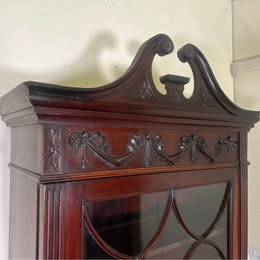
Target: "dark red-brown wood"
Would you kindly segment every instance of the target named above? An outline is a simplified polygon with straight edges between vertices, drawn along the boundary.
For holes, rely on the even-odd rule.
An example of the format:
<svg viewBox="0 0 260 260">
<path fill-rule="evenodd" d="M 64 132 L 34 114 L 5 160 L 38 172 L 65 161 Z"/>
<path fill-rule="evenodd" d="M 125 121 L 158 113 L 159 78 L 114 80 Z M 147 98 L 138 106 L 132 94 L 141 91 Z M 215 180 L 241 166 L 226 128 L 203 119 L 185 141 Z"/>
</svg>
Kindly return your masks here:
<svg viewBox="0 0 260 260">
<path fill-rule="evenodd" d="M 165 191 L 169 192 L 169 200 L 161 223 L 146 247 L 135 257 L 139 259 L 146 258 L 165 257 L 167 246 L 161 248 L 156 245 L 169 220 L 170 210 L 174 213 L 180 225 L 193 242 L 183 241 L 171 245 L 169 252 L 178 257 L 214 257 L 240 259 L 247 259 L 247 135 L 249 130 L 259 119 L 259 112 L 243 110 L 232 103 L 220 88 L 206 59 L 199 49 L 189 43 L 178 51 L 179 61 L 189 63 L 194 77 L 194 91 L 190 98 L 184 97 L 183 91 L 189 78 L 173 75 L 162 76 L 161 81 L 165 86 L 167 94 L 163 95 L 158 92 L 153 82 L 151 69 L 154 55 L 164 56 L 172 52 L 174 47 L 170 38 L 166 35 L 160 34 L 150 39 L 142 45 L 127 72 L 120 78 L 114 82 L 101 87 L 88 89 L 72 88 L 36 82 L 24 82 L 2 97 L 0 110 L 3 120 L 12 127 L 11 158 L 10 258 L 79 259 L 84 258 L 87 240 L 86 236 L 90 237 L 109 254 L 119 258 L 132 257 L 117 250 L 100 238 L 87 214 L 88 203 L 125 199 L 122 205 L 126 205 L 129 216 L 136 214 L 141 210 L 140 196 Z M 215 218 L 203 234 L 196 234 L 187 226 L 179 210 L 174 196 L 176 190 L 195 187 L 206 187 L 218 183 L 227 184 L 226 194 Z M 227 254 L 220 248 L 219 241 L 214 242 L 210 236 L 218 232 L 215 228 L 223 215 L 227 211 Z M 134 243 L 138 247 L 142 238 L 138 238 Z M 123 209 L 118 208 L 118 214 L 125 214 Z M 204 254 L 198 251 L 205 245 Z M 186 202 L 192 202 L 194 198 L 188 197 Z"/>
</svg>

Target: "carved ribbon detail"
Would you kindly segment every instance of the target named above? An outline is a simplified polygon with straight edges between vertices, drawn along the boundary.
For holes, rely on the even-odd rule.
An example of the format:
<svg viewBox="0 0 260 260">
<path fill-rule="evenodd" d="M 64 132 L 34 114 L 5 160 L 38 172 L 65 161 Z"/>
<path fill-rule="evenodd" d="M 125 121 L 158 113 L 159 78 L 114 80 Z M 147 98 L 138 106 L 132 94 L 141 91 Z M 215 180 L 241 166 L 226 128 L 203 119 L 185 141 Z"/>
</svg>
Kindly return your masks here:
<svg viewBox="0 0 260 260">
<path fill-rule="evenodd" d="M 216 145 L 216 151 L 215 155 L 211 155 L 207 150 L 205 138 L 193 134 L 190 136 L 184 136 L 180 137 L 180 144 L 177 148 L 177 152 L 173 154 L 167 154 L 164 150 L 164 145 L 162 141 L 162 137 L 158 134 L 149 133 L 131 136 L 127 145 L 126 146 L 126 152 L 121 156 L 112 155 L 110 151 L 111 146 L 107 144 L 105 135 L 98 132 L 92 133 L 84 131 L 82 132 L 73 132 L 70 136 L 69 142 L 72 146 L 74 151 L 76 152 L 80 149 L 81 159 L 81 168 L 86 169 L 88 165 L 87 154 L 88 150 L 92 152 L 102 161 L 111 167 L 118 167 L 128 162 L 140 149 L 144 149 L 144 166 L 149 168 L 152 164 L 152 154 L 155 153 L 161 159 L 172 165 L 185 153 L 189 151 L 192 163 L 198 161 L 198 154 L 202 154 L 209 162 L 215 162 L 216 157 L 225 151 L 230 152 L 237 148 L 237 143 L 230 136 L 226 138 L 220 138 Z"/>
<path fill-rule="evenodd" d="M 232 152 L 236 150 L 238 146 L 238 142 L 237 140 L 230 136 L 229 136 L 225 138 L 220 138 L 217 143 L 216 146 L 216 154 L 218 155 L 224 152 L 224 151 L 228 152 Z"/>
<path fill-rule="evenodd" d="M 204 138 L 199 136 L 193 135 L 193 134 L 190 136 L 182 136 L 180 140 L 181 140 L 181 144 L 179 148 L 183 151 L 186 151 L 190 146 L 191 148 L 191 158 L 192 162 L 194 162 L 198 160 L 198 153 L 200 153 L 206 157 L 210 162 L 214 162 L 216 160 L 207 152 L 206 147 L 206 142 Z"/>
<path fill-rule="evenodd" d="M 83 169 L 87 168 L 88 163 L 87 158 L 87 151 L 90 150 L 100 157 L 99 158 L 110 166 L 119 166 L 125 163 L 133 153 L 139 149 L 141 145 L 140 142 L 141 142 L 140 137 L 134 136 L 130 139 L 130 143 L 128 145 L 128 151 L 122 156 L 115 156 L 110 153 L 110 146 L 106 142 L 106 138 L 104 134 L 98 132 L 94 133 L 91 133 L 84 131 L 80 133 L 78 132 L 73 132 L 70 137 L 69 142 L 72 146 L 75 152 L 80 148 L 81 156 L 81 166 Z"/>
<path fill-rule="evenodd" d="M 87 151 L 90 150 L 96 154 L 105 163 L 112 167 L 115 166 L 119 167 L 125 163 L 138 151 L 145 146 L 145 150 L 144 163 L 147 168 L 151 165 L 151 154 L 153 150 L 170 163 L 174 163 L 167 155 L 162 152 L 163 145 L 162 144 L 160 135 L 156 134 L 156 135 L 149 134 L 141 135 L 134 135 L 129 139 L 129 143 L 127 145 L 127 149 L 126 153 L 121 156 L 116 156 L 110 153 L 110 146 L 106 142 L 106 138 L 104 134 L 98 132 L 94 133 L 84 131 L 80 133 L 78 132 L 73 132 L 70 137 L 69 142 L 72 146 L 74 151 L 80 150 L 81 156 L 81 166 L 84 170 L 88 165 L 87 156 Z"/>
</svg>

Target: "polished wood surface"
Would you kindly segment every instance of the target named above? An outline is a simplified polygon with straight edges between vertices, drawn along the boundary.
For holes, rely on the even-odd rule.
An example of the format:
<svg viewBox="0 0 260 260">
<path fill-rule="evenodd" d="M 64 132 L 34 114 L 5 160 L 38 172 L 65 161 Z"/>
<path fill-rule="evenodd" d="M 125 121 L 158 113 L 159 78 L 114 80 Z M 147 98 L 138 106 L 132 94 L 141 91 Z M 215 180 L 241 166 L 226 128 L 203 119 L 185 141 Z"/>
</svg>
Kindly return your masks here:
<svg viewBox="0 0 260 260">
<path fill-rule="evenodd" d="M 72 88 L 37 82 L 24 82 L 2 97 L 0 110 L 3 120 L 12 128 L 11 183 L 10 227 L 10 258 L 71 259 L 98 258 L 99 253 L 111 258 L 159 259 L 190 258 L 200 258 L 247 259 L 247 136 L 249 131 L 259 119 L 259 112 L 245 110 L 238 107 L 228 99 L 217 82 L 205 57 L 197 47 L 188 43 L 178 51 L 178 59 L 190 65 L 194 78 L 194 91 L 190 98 L 184 97 L 183 92 L 189 78 L 173 75 L 162 76 L 160 80 L 166 89 L 166 95 L 160 94 L 154 85 L 151 69 L 155 54 L 163 56 L 172 52 L 174 47 L 170 38 L 166 35 L 160 34 L 150 39 L 142 45 L 127 72 L 119 79 L 105 86 L 90 89 Z M 179 202 L 174 196 L 183 189 L 209 190 L 208 197 L 214 186 L 221 183 L 227 187 L 223 195 L 223 201 L 215 215 L 215 221 L 209 223 L 209 229 L 201 235 L 193 231 L 186 223 L 178 209 Z M 162 192 L 169 194 L 168 200 L 162 200 L 165 210 L 162 219 L 150 240 L 142 246 L 142 233 L 151 228 L 142 218 L 142 198 Z M 97 233 L 98 227 L 93 226 L 93 215 L 88 213 L 89 209 L 96 213 L 96 220 L 103 218 L 102 211 L 97 210 L 100 204 L 104 205 L 104 215 L 108 224 L 104 229 L 111 228 L 110 222 L 118 220 L 117 226 L 125 228 L 117 230 L 118 234 L 123 231 L 136 240 L 125 242 L 114 240 L 110 233 L 106 233 L 106 241 Z M 163 232 L 172 220 L 172 214 L 175 214 L 179 226 L 188 237 L 177 242 Z M 185 197 L 188 214 L 193 216 L 196 204 L 192 195 Z M 158 242 L 164 235 L 169 243 Z M 216 227 L 218 221 L 224 226 Z M 124 250 L 131 255 L 125 254 L 119 250 Z M 146 228 L 140 229 L 143 222 Z M 194 216 L 194 223 L 199 220 Z M 223 223 L 220 216 L 226 219 Z M 133 220 L 136 225 L 131 227 Z M 142 247 L 143 251 L 136 250 Z"/>
</svg>

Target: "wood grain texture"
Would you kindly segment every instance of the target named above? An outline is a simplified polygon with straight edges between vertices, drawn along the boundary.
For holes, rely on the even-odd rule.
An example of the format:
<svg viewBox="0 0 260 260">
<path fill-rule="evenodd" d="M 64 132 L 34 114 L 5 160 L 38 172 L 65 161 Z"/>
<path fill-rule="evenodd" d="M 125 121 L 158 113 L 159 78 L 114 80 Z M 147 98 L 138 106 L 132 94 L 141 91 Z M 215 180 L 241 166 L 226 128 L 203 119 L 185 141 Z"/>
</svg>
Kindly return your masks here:
<svg viewBox="0 0 260 260">
<path fill-rule="evenodd" d="M 44 222 L 45 220 L 44 227 L 45 227 L 44 231 L 44 235 L 43 258 L 46 259 L 61 259 L 61 240 L 62 218 L 62 191 L 61 186 L 57 184 L 58 185 L 53 185 L 47 188 L 45 192 L 45 211 Z"/>
<path fill-rule="evenodd" d="M 163 220 L 147 245 L 137 258 L 156 257 L 155 251 L 163 253 L 166 247 L 182 257 L 190 258 L 205 245 L 221 258 L 243 259 L 247 257 L 247 132 L 259 119 L 260 112 L 243 110 L 231 102 L 222 91 L 205 57 L 199 49 L 190 43 L 178 50 L 178 57 L 181 62 L 187 62 L 192 69 L 194 80 L 194 90 L 190 99 L 182 95 L 189 78 L 173 75 L 164 75 L 160 79 L 166 90 L 166 95 L 162 95 L 155 87 L 152 77 L 152 64 L 155 55 L 163 56 L 172 52 L 175 46 L 167 35 L 159 34 L 145 42 L 140 48 L 130 67 L 123 76 L 114 82 L 98 88 L 82 89 L 29 81 L 21 84 L 0 99 L 0 113 L 7 125 L 12 127 L 11 164 L 10 253 L 10 258 L 63 259 L 84 259 L 86 232 L 90 232 L 96 243 L 106 247 L 106 253 L 119 258 L 126 257 L 109 245 L 105 245 L 96 232 L 95 228 L 85 214 L 86 205 L 95 205 L 95 202 L 104 202 L 108 200 L 130 198 L 128 205 L 130 211 L 139 214 L 141 206 L 139 196 L 159 192 L 171 192 Z M 211 224 L 201 236 L 192 232 L 183 219 L 175 200 L 174 195 L 175 190 L 223 183 L 228 185 L 220 207 Z M 154 247 L 164 229 L 170 210 L 174 210 L 178 222 L 190 237 L 190 239 L 159 248 Z M 226 253 L 212 237 L 222 232 L 214 229 L 225 209 L 227 215 Z M 140 236 L 133 245 L 138 246 L 141 240 Z M 193 199 L 190 195 L 186 200 L 192 204 Z"/>
<path fill-rule="evenodd" d="M 248 254 L 248 249 L 247 251 L 248 245 L 248 165 L 249 164 L 243 163 L 240 168 L 241 176 L 240 174 L 240 179 L 241 201 L 241 240 L 243 244 L 241 247 L 241 257 L 246 259 Z M 240 146 L 240 161 L 243 162 L 247 162 L 247 152 L 248 134 L 247 130 L 243 130 L 240 134 L 241 145 Z"/>
<path fill-rule="evenodd" d="M 11 163 L 20 167 L 26 169 L 39 175 L 43 174 L 43 157 L 42 153 L 43 145 L 43 127 L 40 125 L 29 125 L 31 126 L 25 125 L 27 126 L 22 126 L 18 128 L 15 127 L 11 129 Z"/>
<path fill-rule="evenodd" d="M 35 259 L 37 254 L 37 228 L 38 230 L 37 221 L 37 197 L 38 190 L 37 183 L 37 179 L 22 174 L 16 169 L 11 169 L 10 188 L 10 215 L 9 238 L 9 259 Z"/>
</svg>

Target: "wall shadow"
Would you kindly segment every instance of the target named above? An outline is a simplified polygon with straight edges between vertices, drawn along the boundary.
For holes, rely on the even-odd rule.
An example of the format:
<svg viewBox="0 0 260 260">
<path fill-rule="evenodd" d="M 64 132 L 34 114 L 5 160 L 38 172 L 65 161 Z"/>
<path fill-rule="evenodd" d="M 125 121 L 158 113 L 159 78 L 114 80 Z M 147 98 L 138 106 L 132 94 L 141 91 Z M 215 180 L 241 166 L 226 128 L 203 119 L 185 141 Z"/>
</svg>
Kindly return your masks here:
<svg viewBox="0 0 260 260">
<path fill-rule="evenodd" d="M 64 65 L 64 69 L 65 73 L 61 72 L 62 79 L 57 79 L 54 83 L 67 86 L 86 87 L 93 87 L 107 83 L 107 78 L 102 71 L 102 64 L 100 60 L 102 54 L 105 50 L 110 49 L 115 49 L 117 44 L 115 36 L 111 33 L 106 31 L 102 31 L 95 36 L 90 41 L 88 45 L 80 55 L 76 58 L 68 65 Z"/>
<path fill-rule="evenodd" d="M 102 31 L 97 34 L 93 37 L 84 50 L 77 58 L 72 61 L 70 65 L 65 67 L 68 73 L 62 73 L 59 75 L 63 75 L 63 79 L 57 79 L 54 83 L 65 86 L 76 87 L 91 88 L 100 86 L 105 85 L 116 80 L 125 73 L 135 56 L 139 48 L 143 43 L 136 39 L 131 39 L 127 42 L 125 46 L 126 54 L 131 57 L 131 61 L 127 64 L 118 60 L 116 56 L 114 61 L 107 70 L 109 73 L 109 78 L 106 73 L 108 72 L 104 73 L 104 65 L 101 59 L 104 51 L 114 51 L 119 46 L 117 38 L 111 33 L 107 31 Z M 152 66 L 152 73 L 154 82 L 158 90 L 163 93 L 164 91 L 164 86 L 160 83 L 159 79 L 160 77 L 159 72 L 156 68 L 156 66 Z"/>
</svg>

